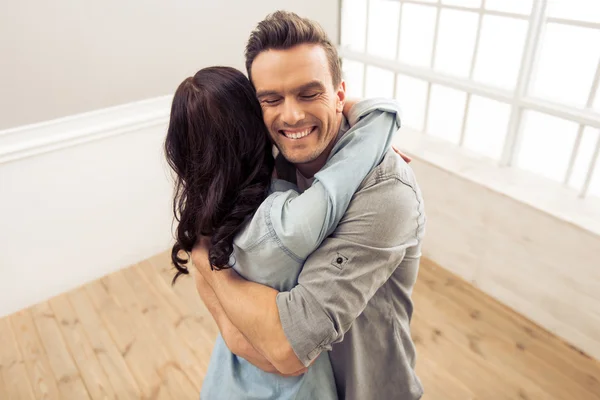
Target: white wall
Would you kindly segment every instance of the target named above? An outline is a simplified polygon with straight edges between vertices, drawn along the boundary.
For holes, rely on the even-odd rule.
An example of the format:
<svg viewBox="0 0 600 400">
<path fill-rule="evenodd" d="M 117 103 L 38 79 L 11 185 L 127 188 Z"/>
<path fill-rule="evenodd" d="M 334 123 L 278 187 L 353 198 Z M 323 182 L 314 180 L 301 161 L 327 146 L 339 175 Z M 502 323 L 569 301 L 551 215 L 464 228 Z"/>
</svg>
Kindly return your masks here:
<svg viewBox="0 0 600 400">
<path fill-rule="evenodd" d="M 257 22 L 276 9 L 286 9 L 319 21 L 335 41 L 337 36 L 338 16 L 338 1 L 300 0 L 127 0 L 80 1 L 68 0 L 45 1 L 39 0 L 20 0 L 1 4 L 0 12 L 0 129 L 8 128 L 171 93 L 182 80 L 204 66 L 220 64 L 233 66 L 243 70 L 243 51 L 248 35 Z"/>
<path fill-rule="evenodd" d="M 412 164 L 423 192 L 428 219 L 424 249 L 424 255 L 467 280 L 485 292 L 596 358 L 600 360 L 600 236 L 561 220 L 502 194 L 429 163 L 417 155 Z"/>
<path fill-rule="evenodd" d="M 171 241 L 171 185 L 161 148 L 166 130 L 167 101 L 159 101 L 157 106 L 164 108 L 163 118 L 146 119 L 149 123 L 129 124 L 128 115 L 122 116 L 118 111 L 104 114 L 110 125 L 95 132 L 76 129 L 70 141 L 61 140 L 61 135 L 73 133 L 72 125 L 83 127 L 89 124 L 97 125 L 93 115 L 83 116 L 78 120 L 58 122 L 53 128 L 64 127 L 63 131 L 49 128 L 51 124 L 16 132 L 17 136 L 27 137 L 29 141 L 17 151 L 0 153 L 0 316 L 8 314 L 68 290 L 113 271 L 144 259 L 168 248 Z M 34 144 L 49 138 L 60 147 L 56 150 L 35 155 L 29 154 L 34 149 L 48 149 Z M 0 148 L 12 137 L 14 133 L 0 135 Z M 77 144 L 74 140 L 84 141 L 92 135 L 91 141 Z"/>
<path fill-rule="evenodd" d="M 156 96 L 173 92 L 179 82 L 202 67 L 217 64 L 244 68 L 243 51 L 248 35 L 257 22 L 276 9 L 286 9 L 319 21 L 335 41 L 337 35 L 338 1 L 288 0 L 236 1 L 232 0 L 144 0 L 121 2 L 110 0 L 101 2 L 61 0 L 50 2 L 26 0 L 3 4 L 0 14 L 0 128 L 16 127 L 0 131 L 0 316 L 11 313 L 168 249 L 171 244 L 171 186 L 161 147 L 165 137 L 170 98 Z M 51 121 L 45 120 L 128 102 L 113 109 L 95 111 Z M 133 104 L 129 102 L 147 98 L 151 99 Z M 34 125 L 20 125 L 43 121 Z"/>
</svg>

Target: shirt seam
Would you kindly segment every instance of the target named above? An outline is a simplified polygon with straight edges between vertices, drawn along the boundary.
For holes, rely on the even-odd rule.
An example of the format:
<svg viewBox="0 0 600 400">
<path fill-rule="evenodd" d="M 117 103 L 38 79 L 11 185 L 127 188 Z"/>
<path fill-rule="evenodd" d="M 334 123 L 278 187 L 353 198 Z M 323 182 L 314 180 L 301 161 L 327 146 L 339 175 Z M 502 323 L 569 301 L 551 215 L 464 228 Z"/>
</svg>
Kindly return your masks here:
<svg viewBox="0 0 600 400">
<path fill-rule="evenodd" d="M 293 260 L 298 263 L 303 264 L 304 260 L 298 256 L 285 246 L 277 234 L 273 226 L 271 216 L 271 212 L 273 201 L 280 195 L 278 194 L 273 196 L 269 205 L 268 206 L 268 211 L 265 215 L 265 224 L 266 224 L 270 234 L 273 238 L 277 244 L 280 249 Z"/>
<path fill-rule="evenodd" d="M 254 250 L 257 247 L 263 243 L 271 236 L 271 232 L 269 231 L 262 236 L 253 243 L 246 247 L 244 250 L 247 252 Z"/>
</svg>

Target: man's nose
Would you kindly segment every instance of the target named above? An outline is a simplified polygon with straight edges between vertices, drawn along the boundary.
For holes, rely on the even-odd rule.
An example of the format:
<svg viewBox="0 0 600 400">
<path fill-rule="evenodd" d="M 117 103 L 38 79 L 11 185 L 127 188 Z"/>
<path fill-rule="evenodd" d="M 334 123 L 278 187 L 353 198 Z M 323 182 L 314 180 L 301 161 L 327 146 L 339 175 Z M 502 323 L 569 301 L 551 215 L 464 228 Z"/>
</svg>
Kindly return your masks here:
<svg viewBox="0 0 600 400">
<path fill-rule="evenodd" d="M 282 120 L 286 125 L 293 126 L 304 119 L 305 115 L 303 110 L 297 102 L 293 100 L 286 100 L 283 105 Z"/>
</svg>

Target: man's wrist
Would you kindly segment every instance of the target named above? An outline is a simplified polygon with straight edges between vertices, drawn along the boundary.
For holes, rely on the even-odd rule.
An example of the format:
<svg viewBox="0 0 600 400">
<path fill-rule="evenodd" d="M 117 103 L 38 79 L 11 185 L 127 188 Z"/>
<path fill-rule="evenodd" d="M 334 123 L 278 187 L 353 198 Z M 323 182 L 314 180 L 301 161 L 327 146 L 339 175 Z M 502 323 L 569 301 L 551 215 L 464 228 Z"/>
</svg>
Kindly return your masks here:
<svg viewBox="0 0 600 400">
<path fill-rule="evenodd" d="M 237 273 L 231 268 L 219 270 L 206 270 L 203 274 L 204 278 L 208 283 L 215 291 L 222 285 L 229 281 L 234 276 L 232 275 Z"/>
</svg>

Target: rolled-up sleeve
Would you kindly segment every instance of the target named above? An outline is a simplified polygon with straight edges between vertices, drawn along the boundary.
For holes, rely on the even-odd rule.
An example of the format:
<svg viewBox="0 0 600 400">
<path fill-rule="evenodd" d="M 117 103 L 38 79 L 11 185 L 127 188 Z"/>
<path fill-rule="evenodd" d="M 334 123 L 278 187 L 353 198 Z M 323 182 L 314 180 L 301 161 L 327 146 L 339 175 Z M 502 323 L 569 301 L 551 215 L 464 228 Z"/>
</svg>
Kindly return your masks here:
<svg viewBox="0 0 600 400">
<path fill-rule="evenodd" d="M 330 350 L 332 344 L 343 340 L 344 335 L 375 293 L 389 278 L 405 257 L 408 249 L 417 245 L 423 232 L 424 218 L 421 197 L 413 186 L 391 176 L 357 192 L 346 214 L 334 233 L 307 259 L 298 280 L 298 285 L 288 292 L 280 292 L 277 298 L 280 319 L 287 338 L 299 359 L 307 366 L 324 350 Z"/>
</svg>

